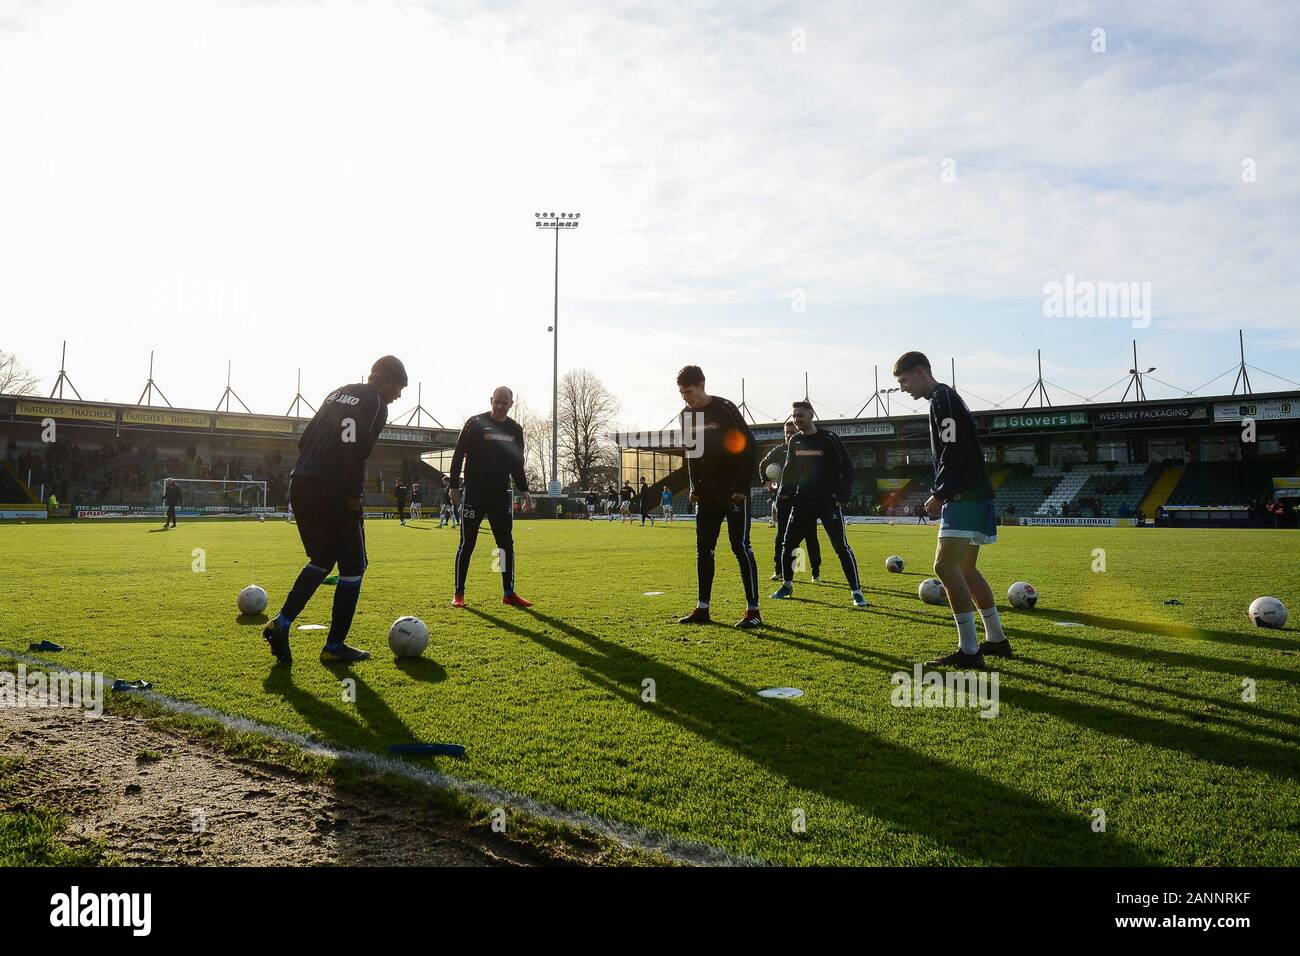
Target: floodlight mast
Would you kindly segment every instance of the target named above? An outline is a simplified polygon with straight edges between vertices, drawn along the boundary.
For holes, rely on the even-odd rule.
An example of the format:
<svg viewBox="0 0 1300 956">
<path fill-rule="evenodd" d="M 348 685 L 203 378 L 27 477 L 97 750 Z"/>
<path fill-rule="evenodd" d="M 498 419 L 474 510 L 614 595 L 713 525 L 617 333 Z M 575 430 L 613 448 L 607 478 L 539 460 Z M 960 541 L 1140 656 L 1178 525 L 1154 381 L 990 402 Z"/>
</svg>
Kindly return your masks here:
<svg viewBox="0 0 1300 956">
<path fill-rule="evenodd" d="M 559 235 L 562 230 L 574 229 L 578 228 L 581 212 L 544 213 L 538 211 L 535 215 L 535 227 L 539 229 L 551 229 L 555 231 L 553 322 L 549 331 L 553 333 L 553 390 L 551 480 L 549 491 L 559 483 L 558 474 L 558 271 Z"/>
</svg>

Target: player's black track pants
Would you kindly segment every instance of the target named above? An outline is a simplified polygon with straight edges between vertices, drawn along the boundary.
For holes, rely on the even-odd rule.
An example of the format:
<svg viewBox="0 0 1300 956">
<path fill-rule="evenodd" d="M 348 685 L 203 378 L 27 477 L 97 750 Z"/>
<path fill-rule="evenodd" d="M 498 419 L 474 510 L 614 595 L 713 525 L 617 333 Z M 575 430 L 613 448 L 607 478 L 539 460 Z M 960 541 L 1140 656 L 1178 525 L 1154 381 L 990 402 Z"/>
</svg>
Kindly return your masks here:
<svg viewBox="0 0 1300 956">
<path fill-rule="evenodd" d="M 479 502 L 465 501 L 462 506 L 460 526 L 460 542 L 456 553 L 455 568 L 455 594 L 463 594 L 470 561 L 474 550 L 480 526 L 485 517 L 488 521 L 497 547 L 500 551 L 499 556 L 504 595 L 514 592 L 514 574 L 515 558 L 512 531 L 513 516 L 510 499 L 507 495 L 502 502 L 485 506 Z"/>
<path fill-rule="evenodd" d="M 172 527 L 176 525 L 176 505 L 168 505 L 165 523 L 165 528 L 169 523 Z"/>
<path fill-rule="evenodd" d="M 774 544 L 774 572 L 780 576 L 783 571 L 783 556 L 784 538 L 793 506 L 793 499 L 789 497 L 777 497 L 777 515 L 776 536 Z M 805 541 L 795 540 L 796 548 L 801 543 L 806 543 L 806 550 L 811 572 L 814 577 L 819 576 L 822 561 L 815 520 Z"/>
<path fill-rule="evenodd" d="M 346 495 L 313 478 L 293 477 L 290 484 L 290 502 L 296 521 L 296 527 L 310 562 L 301 571 L 280 612 L 290 621 L 296 619 L 332 568 L 337 564 L 339 576 L 333 600 L 331 624 L 326 641 L 328 645 L 343 643 L 348 633 L 357 605 L 361 583 L 367 564 L 362 510 L 349 510 Z"/>
<path fill-rule="evenodd" d="M 855 557 L 846 540 L 842 509 L 831 501 L 811 501 L 795 498 L 783 539 L 782 567 L 783 581 L 788 582 L 793 580 L 794 551 L 800 541 L 815 536 L 816 522 L 820 519 L 827 536 L 840 560 L 847 582 L 853 591 L 861 589 Z"/>
<path fill-rule="evenodd" d="M 748 607 L 758 607 L 758 575 L 756 562 L 750 543 L 750 500 L 747 495 L 743 503 L 719 504 L 700 502 L 697 509 L 696 521 L 698 597 L 700 604 L 709 603 L 715 570 L 714 552 L 723 521 L 727 524 L 729 542 L 738 561 Z"/>
</svg>

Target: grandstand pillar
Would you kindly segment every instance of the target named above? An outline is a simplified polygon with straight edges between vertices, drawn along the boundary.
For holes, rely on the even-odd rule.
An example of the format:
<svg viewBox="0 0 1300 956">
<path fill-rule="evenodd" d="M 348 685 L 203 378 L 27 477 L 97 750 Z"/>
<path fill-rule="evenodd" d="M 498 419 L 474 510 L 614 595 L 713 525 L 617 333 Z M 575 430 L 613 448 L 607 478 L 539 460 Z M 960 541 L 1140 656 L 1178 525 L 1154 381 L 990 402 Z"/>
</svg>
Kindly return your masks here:
<svg viewBox="0 0 1300 956">
<path fill-rule="evenodd" d="M 1146 440 L 1144 436 L 1136 435 L 1130 439 L 1129 444 L 1130 459 L 1135 464 L 1145 464 L 1149 463 L 1149 454 Z"/>
</svg>

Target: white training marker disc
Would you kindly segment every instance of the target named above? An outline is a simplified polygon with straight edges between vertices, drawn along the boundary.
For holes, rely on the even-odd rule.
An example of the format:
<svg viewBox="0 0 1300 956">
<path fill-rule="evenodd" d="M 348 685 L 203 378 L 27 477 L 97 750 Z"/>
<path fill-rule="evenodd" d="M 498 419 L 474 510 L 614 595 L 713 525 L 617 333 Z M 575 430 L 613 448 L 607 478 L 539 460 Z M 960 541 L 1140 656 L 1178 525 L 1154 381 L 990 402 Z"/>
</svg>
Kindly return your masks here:
<svg viewBox="0 0 1300 956">
<path fill-rule="evenodd" d="M 318 624 L 306 624 L 298 626 L 297 630 L 304 631 L 321 630 L 325 630 L 328 628 L 324 625 Z"/>
<path fill-rule="evenodd" d="M 661 595 L 665 592 L 659 591 L 646 591 L 648 592 L 643 592 L 644 596 L 656 596 Z"/>
<path fill-rule="evenodd" d="M 790 687 L 766 688 L 757 692 L 759 697 L 785 699 L 803 696 L 803 691 L 799 689 Z"/>
<path fill-rule="evenodd" d="M 1056 626 L 1067 627 L 1081 627 L 1086 626 L 1079 622 L 1067 621 L 1059 621 L 1055 622 Z"/>
</svg>

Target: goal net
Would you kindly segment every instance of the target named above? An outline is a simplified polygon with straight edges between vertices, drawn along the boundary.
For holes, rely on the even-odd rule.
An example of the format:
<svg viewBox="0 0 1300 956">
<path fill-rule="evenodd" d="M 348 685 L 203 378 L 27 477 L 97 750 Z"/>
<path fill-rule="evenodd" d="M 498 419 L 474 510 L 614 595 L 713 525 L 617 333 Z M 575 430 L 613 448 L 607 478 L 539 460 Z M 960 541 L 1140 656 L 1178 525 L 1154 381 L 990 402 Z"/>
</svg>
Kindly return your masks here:
<svg viewBox="0 0 1300 956">
<path fill-rule="evenodd" d="M 154 481 L 151 487 L 151 504 L 165 508 L 164 493 L 167 480 L 174 481 L 181 493 L 180 510 L 213 513 L 248 513 L 265 510 L 268 484 L 264 481 L 174 478 Z"/>
</svg>

